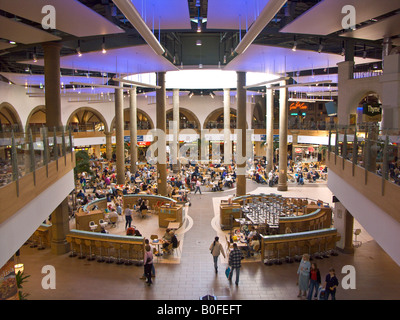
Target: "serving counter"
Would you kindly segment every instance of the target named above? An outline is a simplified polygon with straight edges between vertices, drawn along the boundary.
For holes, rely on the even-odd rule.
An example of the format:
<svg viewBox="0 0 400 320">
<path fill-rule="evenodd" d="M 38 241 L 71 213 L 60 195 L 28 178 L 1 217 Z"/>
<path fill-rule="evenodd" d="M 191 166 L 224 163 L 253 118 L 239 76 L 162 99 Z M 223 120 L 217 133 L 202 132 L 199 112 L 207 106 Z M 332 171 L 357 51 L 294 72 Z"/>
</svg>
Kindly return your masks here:
<svg viewBox="0 0 400 320">
<path fill-rule="evenodd" d="M 179 228 L 182 224 L 183 220 L 183 205 L 179 204 L 171 203 L 169 204 L 160 206 L 159 213 L 158 218 L 159 216 L 159 227 L 163 227 L 167 228 L 170 222 L 175 222 L 179 223 Z"/>
<path fill-rule="evenodd" d="M 99 223 L 99 219 L 104 219 L 104 211 L 100 210 L 94 210 L 92 211 L 87 211 L 89 212 L 82 211 L 78 212 L 75 214 L 76 222 L 76 229 L 86 231 L 92 231 L 89 226 L 90 221 L 94 221 L 94 222 L 97 226 L 97 227 L 94 231 L 100 232 L 101 231 L 101 227 Z"/>
</svg>

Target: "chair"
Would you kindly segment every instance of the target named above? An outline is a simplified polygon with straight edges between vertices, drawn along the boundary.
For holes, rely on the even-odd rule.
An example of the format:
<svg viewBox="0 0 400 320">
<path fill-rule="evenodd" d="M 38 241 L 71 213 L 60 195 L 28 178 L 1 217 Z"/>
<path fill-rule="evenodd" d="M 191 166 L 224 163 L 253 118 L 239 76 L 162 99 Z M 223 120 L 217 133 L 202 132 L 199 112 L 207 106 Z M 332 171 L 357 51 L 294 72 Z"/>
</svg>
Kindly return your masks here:
<svg viewBox="0 0 400 320">
<path fill-rule="evenodd" d="M 144 250 L 143 246 L 139 245 L 133 245 L 133 249 L 135 260 L 137 260 L 136 265 L 138 265 L 138 266 L 142 264 L 141 261 L 143 261 L 144 257 Z"/>
<path fill-rule="evenodd" d="M 172 242 L 171 244 L 170 242 L 166 248 L 162 248 L 162 250 L 164 253 L 168 253 L 169 254 L 173 249 L 172 245 L 173 246 Z"/>
<path fill-rule="evenodd" d="M 158 239 L 158 235 L 151 235 L 150 238 L 152 240 L 154 240 Z"/>
<path fill-rule="evenodd" d="M 82 245 L 82 239 L 75 238 L 75 243 L 79 246 L 80 250 L 80 254 L 78 258 L 79 259 L 84 259 L 87 257 L 83 254 Z"/>
<path fill-rule="evenodd" d="M 98 225 L 93 222 L 95 221 L 90 221 L 89 224 L 89 226 L 92 232 L 93 232 L 97 229 Z"/>
<path fill-rule="evenodd" d="M 94 241 L 95 247 L 98 248 L 99 252 L 98 258 L 97 261 L 98 262 L 100 263 L 105 261 L 105 259 L 102 254 L 102 250 L 103 246 L 101 241 Z"/>
<path fill-rule="evenodd" d="M 116 215 L 115 217 L 111 217 L 110 220 L 110 224 L 111 222 L 112 227 L 117 227 L 118 222 L 118 218 Z"/>
<path fill-rule="evenodd" d="M 99 220 L 99 225 L 103 228 L 105 228 L 108 224 L 108 222 L 107 222 L 102 219 Z"/>
<path fill-rule="evenodd" d="M 362 243 L 361 241 L 357 241 L 357 236 L 361 234 L 361 229 L 355 229 L 353 233 L 354 233 L 355 237 L 354 242 L 353 240 L 353 245 L 355 248 L 360 247 Z"/>
<path fill-rule="evenodd" d="M 318 252 L 314 253 L 314 257 L 317 259 L 323 259 L 323 256 L 321 250 L 321 245 L 324 244 L 325 239 L 323 238 L 319 238 L 315 240 L 318 245 Z"/>
<path fill-rule="evenodd" d="M 87 260 L 90 261 L 92 261 L 96 259 L 94 255 L 92 253 L 92 242 L 93 241 L 85 239 L 87 240 L 84 240 L 84 242 L 85 246 L 89 248 L 89 256 Z"/>
</svg>

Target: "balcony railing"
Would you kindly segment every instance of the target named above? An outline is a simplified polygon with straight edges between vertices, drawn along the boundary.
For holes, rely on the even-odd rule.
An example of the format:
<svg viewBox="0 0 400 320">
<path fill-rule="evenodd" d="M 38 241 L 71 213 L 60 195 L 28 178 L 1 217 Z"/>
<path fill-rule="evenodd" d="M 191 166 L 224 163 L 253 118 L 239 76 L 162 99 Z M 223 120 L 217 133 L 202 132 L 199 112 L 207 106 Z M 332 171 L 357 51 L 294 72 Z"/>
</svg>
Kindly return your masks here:
<svg viewBox="0 0 400 320">
<path fill-rule="evenodd" d="M 35 171 L 45 166 L 47 171 L 49 163 L 56 160 L 58 165 L 58 159 L 65 157 L 70 153 L 72 158 L 73 143 L 72 138 L 72 129 L 63 127 L 50 129 L 42 126 L 39 133 L 32 133 L 31 129 L 28 133 L 12 132 L 0 132 L 0 188 L 13 182 L 17 182 L 17 193 L 18 191 L 18 183 L 21 178 L 28 174 L 32 173 L 35 180 Z"/>
<path fill-rule="evenodd" d="M 399 143 L 400 143 L 400 129 L 381 129 L 377 126 L 373 124 L 364 124 L 357 126 L 346 126 L 331 128 L 329 131 L 329 142 L 328 149 L 329 151 L 328 156 L 334 155 L 336 161 L 337 156 L 349 161 L 352 163 L 353 169 L 357 166 L 361 167 L 365 169 L 365 179 L 367 179 L 367 171 L 379 176 L 384 180 L 400 185 L 400 165 L 398 160 L 400 153 Z"/>
</svg>

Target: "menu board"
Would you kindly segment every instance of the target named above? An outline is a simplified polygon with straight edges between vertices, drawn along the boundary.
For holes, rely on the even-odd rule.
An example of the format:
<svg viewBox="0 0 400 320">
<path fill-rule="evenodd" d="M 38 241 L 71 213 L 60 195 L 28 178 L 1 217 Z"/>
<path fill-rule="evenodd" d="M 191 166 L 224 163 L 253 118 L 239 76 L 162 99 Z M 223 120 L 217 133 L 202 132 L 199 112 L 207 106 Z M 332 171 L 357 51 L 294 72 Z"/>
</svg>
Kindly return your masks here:
<svg viewBox="0 0 400 320">
<path fill-rule="evenodd" d="M 0 270 L 0 300 L 18 300 L 19 294 L 18 296 L 18 291 L 16 277 L 14 267 L 14 260 L 12 257 Z"/>
</svg>

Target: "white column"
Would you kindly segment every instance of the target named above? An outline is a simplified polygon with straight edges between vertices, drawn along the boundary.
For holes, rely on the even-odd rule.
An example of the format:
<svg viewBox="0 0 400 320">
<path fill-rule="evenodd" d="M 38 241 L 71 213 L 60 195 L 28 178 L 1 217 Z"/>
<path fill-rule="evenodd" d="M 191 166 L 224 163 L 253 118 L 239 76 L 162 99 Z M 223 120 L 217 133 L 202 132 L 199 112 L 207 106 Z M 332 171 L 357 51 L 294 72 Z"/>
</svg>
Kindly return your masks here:
<svg viewBox="0 0 400 320">
<path fill-rule="evenodd" d="M 277 191 L 287 191 L 288 187 L 287 182 L 287 147 L 288 125 L 288 121 L 287 98 L 287 88 L 280 88 L 280 101 L 279 132 L 279 177 Z M 282 81 L 279 85 L 286 85 L 286 81 Z"/>
<path fill-rule="evenodd" d="M 230 119 L 230 89 L 224 89 L 224 142 L 224 163 L 227 164 L 231 164 L 232 160 L 232 145 L 230 137 L 231 136 Z"/>
<path fill-rule="evenodd" d="M 266 167 L 266 171 L 269 172 L 273 169 L 273 160 L 274 156 L 273 143 L 273 134 L 274 114 L 273 110 L 274 104 L 273 89 L 270 88 L 266 88 L 267 99 L 266 100 L 266 160 L 267 162 Z"/>
<path fill-rule="evenodd" d="M 130 138 L 131 144 L 130 148 L 131 162 L 131 172 L 134 173 L 137 171 L 137 166 L 136 164 L 138 160 L 137 155 L 137 91 L 136 87 L 133 87 L 130 91 Z"/>
<path fill-rule="evenodd" d="M 117 180 L 117 184 L 121 185 L 125 185 L 125 164 L 124 141 L 124 117 L 123 98 L 124 100 L 123 94 L 122 83 L 120 83 L 121 89 L 115 89 L 115 116 L 116 138 L 116 158 Z"/>
<path fill-rule="evenodd" d="M 170 162 L 172 158 L 173 159 L 176 160 L 176 165 L 173 161 L 174 164 L 173 167 L 175 172 L 180 169 L 179 156 L 179 132 L 180 126 L 179 97 L 179 89 L 173 89 L 173 137 L 172 142 L 170 146 Z M 175 158 L 171 157 L 172 153 L 174 153 L 175 157 Z"/>
</svg>

